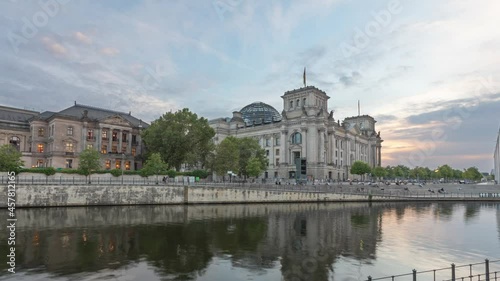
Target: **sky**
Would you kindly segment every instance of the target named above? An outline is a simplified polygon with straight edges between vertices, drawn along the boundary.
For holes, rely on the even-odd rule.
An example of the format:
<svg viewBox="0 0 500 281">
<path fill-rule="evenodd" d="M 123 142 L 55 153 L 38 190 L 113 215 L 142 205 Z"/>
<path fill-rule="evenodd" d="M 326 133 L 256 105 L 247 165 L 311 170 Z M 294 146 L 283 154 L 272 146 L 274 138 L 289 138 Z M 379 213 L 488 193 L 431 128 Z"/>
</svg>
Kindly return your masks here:
<svg viewBox="0 0 500 281">
<path fill-rule="evenodd" d="M 150 123 L 166 112 L 186 108 L 207 119 L 232 116 L 232 112 L 256 101 L 266 102 L 281 112 L 283 108 L 282 94 L 287 91 L 303 87 L 302 74 L 306 66 L 307 84 L 325 91 L 330 97 L 328 105 L 336 120 L 357 115 L 358 99 L 361 105 L 361 113 L 373 116 L 383 139 L 382 164 L 435 167 L 446 164 L 459 169 L 475 166 L 488 173 L 493 167 L 493 153 L 500 126 L 500 18 L 500 1 L 494 0 L 313 0 L 309 1 L 241 0 L 158 1 L 109 0 L 105 1 L 52 0 L 29 1 L 6 0 L 0 3 L 0 105 L 38 110 L 58 111 L 78 103 L 127 112 Z"/>
</svg>

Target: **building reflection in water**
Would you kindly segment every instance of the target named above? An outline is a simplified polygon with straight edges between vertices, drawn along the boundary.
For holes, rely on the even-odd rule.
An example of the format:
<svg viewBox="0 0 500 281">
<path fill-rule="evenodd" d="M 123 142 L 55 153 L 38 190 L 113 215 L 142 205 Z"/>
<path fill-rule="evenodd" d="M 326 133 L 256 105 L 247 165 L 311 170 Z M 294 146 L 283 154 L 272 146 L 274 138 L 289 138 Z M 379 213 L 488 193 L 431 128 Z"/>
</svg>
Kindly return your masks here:
<svg viewBox="0 0 500 281">
<path fill-rule="evenodd" d="M 20 269 L 32 272 L 48 272 L 54 276 L 63 276 L 106 269 L 116 269 L 144 261 L 154 268 L 156 274 L 167 280 L 193 280 L 204 274 L 213 259 L 226 259 L 234 266 L 257 272 L 278 267 L 284 280 L 328 280 L 335 270 L 335 262 L 342 257 L 350 258 L 362 264 L 370 264 L 376 257 L 377 244 L 380 243 L 384 216 L 389 214 L 401 219 L 409 208 L 416 214 L 432 212 L 441 219 L 447 219 L 453 214 L 453 204 L 433 206 L 429 203 L 417 204 L 397 204 L 340 203 L 336 204 L 288 204 L 242 205 L 171 206 L 112 207 L 29 209 L 18 210 L 17 253 Z M 465 212 L 465 218 L 473 219 L 479 211 L 479 206 L 468 206 Z M 2 257 L 0 268 L 6 270 L 6 259 Z M 0 245 L 6 245 L 6 236 L 0 236 Z M 497 219 L 500 226 L 500 215 L 497 211 Z"/>
</svg>

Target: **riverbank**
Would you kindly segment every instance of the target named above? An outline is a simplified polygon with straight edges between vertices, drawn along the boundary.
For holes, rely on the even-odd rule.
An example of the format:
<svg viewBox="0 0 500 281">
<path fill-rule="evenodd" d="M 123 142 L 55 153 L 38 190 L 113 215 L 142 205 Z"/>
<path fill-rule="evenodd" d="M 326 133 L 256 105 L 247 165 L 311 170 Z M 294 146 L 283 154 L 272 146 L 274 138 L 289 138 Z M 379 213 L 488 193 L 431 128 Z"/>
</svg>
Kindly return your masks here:
<svg viewBox="0 0 500 281">
<path fill-rule="evenodd" d="M 399 186 L 382 186 L 378 187 L 355 185 L 331 185 L 311 186 L 271 185 L 203 184 L 181 185 L 168 184 L 164 185 L 156 185 L 129 184 L 16 184 L 16 207 L 95 206 L 131 205 L 204 204 L 279 203 L 304 202 L 376 202 L 399 201 L 500 201 L 500 186 L 488 185 L 459 185 Z M 7 208 L 7 185 L 4 185 L 0 200 L 0 208 Z M 440 193 L 441 188 L 446 192 Z"/>
</svg>

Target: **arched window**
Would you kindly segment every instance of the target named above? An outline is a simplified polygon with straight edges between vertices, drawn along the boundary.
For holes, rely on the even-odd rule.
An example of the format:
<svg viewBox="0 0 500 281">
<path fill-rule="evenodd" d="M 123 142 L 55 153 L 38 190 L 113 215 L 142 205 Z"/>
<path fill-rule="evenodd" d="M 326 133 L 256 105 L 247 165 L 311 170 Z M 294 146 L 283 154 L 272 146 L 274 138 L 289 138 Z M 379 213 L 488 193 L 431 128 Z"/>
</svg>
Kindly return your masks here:
<svg viewBox="0 0 500 281">
<path fill-rule="evenodd" d="M 296 101 L 296 107 L 300 107 L 300 101 L 298 98 Z"/>
<path fill-rule="evenodd" d="M 292 134 L 291 139 L 292 144 L 301 144 L 302 142 L 302 137 L 300 133 L 299 132 L 295 132 L 297 133 Z"/>
</svg>

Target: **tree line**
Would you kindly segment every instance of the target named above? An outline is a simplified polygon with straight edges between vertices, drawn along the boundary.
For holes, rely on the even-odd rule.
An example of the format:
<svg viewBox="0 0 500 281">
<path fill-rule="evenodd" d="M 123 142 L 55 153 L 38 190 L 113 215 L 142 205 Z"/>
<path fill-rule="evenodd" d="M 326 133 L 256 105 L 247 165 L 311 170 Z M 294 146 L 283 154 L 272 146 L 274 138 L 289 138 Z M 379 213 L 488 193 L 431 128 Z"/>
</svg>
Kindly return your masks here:
<svg viewBox="0 0 500 281">
<path fill-rule="evenodd" d="M 371 174 L 373 177 L 381 179 L 397 179 L 404 180 L 408 179 L 421 180 L 440 180 L 442 179 L 447 182 L 457 180 L 469 180 L 476 181 L 480 180 L 484 177 L 479 171 L 477 167 L 471 167 L 462 170 L 453 168 L 447 164 L 441 165 L 434 169 L 431 169 L 427 167 L 418 167 L 410 168 L 403 165 L 380 167 L 374 167 L 373 169 L 366 163 L 362 161 L 356 161 L 351 167 L 351 173 L 359 175 Z"/>
</svg>

